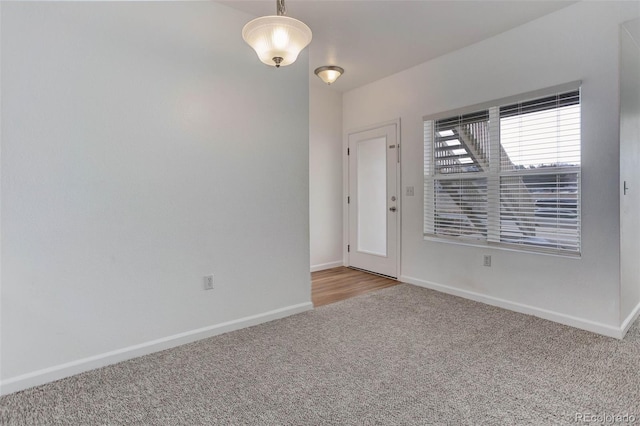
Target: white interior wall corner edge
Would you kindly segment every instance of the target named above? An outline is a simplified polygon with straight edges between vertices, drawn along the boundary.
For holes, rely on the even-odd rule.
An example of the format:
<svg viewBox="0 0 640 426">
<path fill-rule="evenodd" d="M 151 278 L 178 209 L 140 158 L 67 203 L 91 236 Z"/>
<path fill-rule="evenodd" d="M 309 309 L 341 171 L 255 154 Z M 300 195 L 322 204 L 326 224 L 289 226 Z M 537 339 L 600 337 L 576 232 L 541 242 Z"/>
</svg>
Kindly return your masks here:
<svg viewBox="0 0 640 426">
<path fill-rule="evenodd" d="M 2 296 L 2 251 L 1 247 L 2 235 L 2 183 L 0 178 L 0 382 L 2 377 L 2 305 L 1 300 Z M 2 176 L 2 116 L 1 112 L 2 76 L 2 56 L 0 53 L 0 177 Z M 0 26 L 2 21 L 2 2 L 0 2 Z M 2 45 L 2 32 L 0 27 L 0 45 Z M 2 395 L 2 387 L 0 384 L 0 395 Z"/>
</svg>

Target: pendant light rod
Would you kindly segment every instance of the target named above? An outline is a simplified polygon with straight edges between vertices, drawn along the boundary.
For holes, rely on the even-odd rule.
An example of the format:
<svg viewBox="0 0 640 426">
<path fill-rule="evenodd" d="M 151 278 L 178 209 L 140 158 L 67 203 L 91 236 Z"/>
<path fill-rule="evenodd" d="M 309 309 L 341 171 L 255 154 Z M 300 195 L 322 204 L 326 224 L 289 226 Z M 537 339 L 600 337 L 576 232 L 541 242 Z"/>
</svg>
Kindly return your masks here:
<svg viewBox="0 0 640 426">
<path fill-rule="evenodd" d="M 286 13 L 285 0 L 276 0 L 277 4 L 277 16 L 286 16 Z"/>
</svg>

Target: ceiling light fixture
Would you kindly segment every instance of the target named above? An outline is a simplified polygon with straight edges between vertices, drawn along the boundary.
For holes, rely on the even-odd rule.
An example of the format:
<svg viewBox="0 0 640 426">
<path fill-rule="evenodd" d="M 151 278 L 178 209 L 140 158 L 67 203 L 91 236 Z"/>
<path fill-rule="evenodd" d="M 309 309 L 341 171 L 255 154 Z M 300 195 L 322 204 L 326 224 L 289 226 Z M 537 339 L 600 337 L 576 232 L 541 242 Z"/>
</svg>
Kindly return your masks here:
<svg viewBox="0 0 640 426">
<path fill-rule="evenodd" d="M 315 69 L 315 74 L 323 81 L 329 85 L 334 82 L 344 73 L 344 69 L 340 67 L 336 66 L 323 66 Z"/>
<path fill-rule="evenodd" d="M 242 37 L 256 52 L 260 60 L 267 65 L 278 67 L 292 64 L 297 58 L 299 54 L 310 42 L 312 38 L 312 33 L 309 27 L 299 20 L 285 16 L 286 12 L 284 0 L 276 0 L 277 6 L 277 15 L 260 17 L 248 22 L 242 30 Z"/>
</svg>

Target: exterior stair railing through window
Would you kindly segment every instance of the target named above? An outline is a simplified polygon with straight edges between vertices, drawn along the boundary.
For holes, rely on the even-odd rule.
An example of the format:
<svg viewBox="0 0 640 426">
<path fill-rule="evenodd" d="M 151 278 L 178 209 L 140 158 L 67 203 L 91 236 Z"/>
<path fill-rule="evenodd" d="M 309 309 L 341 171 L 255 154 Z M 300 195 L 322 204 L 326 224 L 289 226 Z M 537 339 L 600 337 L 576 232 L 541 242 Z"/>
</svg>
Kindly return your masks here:
<svg viewBox="0 0 640 426">
<path fill-rule="evenodd" d="M 489 161 L 490 143 L 488 121 L 482 120 L 455 125 L 448 129 L 453 133 L 446 137 L 439 137 L 434 153 L 438 172 L 442 174 L 472 172 L 489 172 Z M 478 202 L 481 198 L 486 196 L 486 188 L 482 189 L 475 188 L 470 174 L 470 179 L 463 186 L 456 180 L 439 180 L 440 190 L 446 193 L 477 232 L 486 235 L 486 212 L 477 208 Z M 535 236 L 536 232 L 534 225 L 534 209 L 535 201 L 521 177 L 512 177 L 517 181 L 501 189 L 501 209 L 506 209 L 510 217 L 515 218 L 518 229 L 526 236 Z M 514 166 L 508 155 L 500 145 L 500 159 L 502 166 Z M 527 208 L 521 208 L 523 203 L 527 204 Z"/>
</svg>

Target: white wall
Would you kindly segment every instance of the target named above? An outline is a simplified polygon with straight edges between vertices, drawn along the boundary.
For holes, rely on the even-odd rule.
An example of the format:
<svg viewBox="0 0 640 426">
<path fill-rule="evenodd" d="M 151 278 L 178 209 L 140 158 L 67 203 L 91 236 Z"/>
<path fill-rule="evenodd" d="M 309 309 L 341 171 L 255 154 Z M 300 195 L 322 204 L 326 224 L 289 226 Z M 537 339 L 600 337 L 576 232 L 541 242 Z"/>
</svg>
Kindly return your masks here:
<svg viewBox="0 0 640 426">
<path fill-rule="evenodd" d="M 637 316 L 640 309 L 640 151 L 640 18 L 623 25 L 620 30 L 620 139 L 620 172 L 621 188 L 626 183 L 628 189 L 626 194 L 621 195 L 621 315 L 621 321 L 629 323 Z"/>
<path fill-rule="evenodd" d="M 402 121 L 402 186 L 415 186 L 416 197 L 404 197 L 402 201 L 402 280 L 503 306 L 611 335 L 620 335 L 619 306 L 620 286 L 618 164 L 619 160 L 618 87 L 618 51 L 619 23 L 639 15 L 637 2 L 580 2 L 520 27 L 363 87 L 344 94 L 344 128 L 348 130 L 400 117 Z M 583 142 L 582 147 L 583 169 L 583 246 L 581 259 L 575 259 L 494 249 L 480 248 L 423 240 L 423 165 L 423 116 L 539 89 L 576 80 L 583 80 Z M 483 254 L 492 254 L 492 267 L 483 267 Z"/>
<path fill-rule="evenodd" d="M 342 265 L 343 249 L 342 219 L 343 199 L 342 161 L 342 93 L 331 89 L 310 71 L 309 143 L 310 191 L 309 201 L 310 207 L 310 262 L 312 271 L 330 268 Z"/>
<path fill-rule="evenodd" d="M 311 308 L 309 262 L 308 140 L 309 136 L 308 56 L 305 51 L 294 65 L 277 69 L 263 65 L 241 38 L 241 28 L 252 17 L 212 2 L 70 3 L 3 3 L 2 8 L 2 161 L 1 165 L 2 293 L 2 389 L 4 393 L 154 350 Z M 203 291 L 203 275 L 215 275 L 215 290 Z"/>
</svg>

